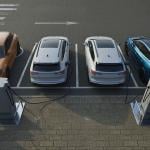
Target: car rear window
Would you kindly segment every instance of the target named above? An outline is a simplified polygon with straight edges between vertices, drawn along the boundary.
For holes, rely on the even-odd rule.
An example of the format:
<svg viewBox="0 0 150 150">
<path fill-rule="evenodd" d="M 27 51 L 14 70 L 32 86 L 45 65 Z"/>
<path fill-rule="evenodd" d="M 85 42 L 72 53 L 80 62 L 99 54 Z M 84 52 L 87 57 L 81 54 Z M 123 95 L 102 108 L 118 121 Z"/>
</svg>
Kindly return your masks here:
<svg viewBox="0 0 150 150">
<path fill-rule="evenodd" d="M 96 40 L 97 48 L 115 48 L 114 43 L 110 40 Z"/>
<path fill-rule="evenodd" d="M 56 64 L 34 64 L 33 66 L 33 70 L 36 71 L 40 71 L 47 72 L 56 71 L 60 70 L 60 64 L 58 63 L 54 63 Z"/>
<path fill-rule="evenodd" d="M 3 58 L 5 55 L 4 48 L 2 47 L 0 47 L 0 58 Z"/>
<path fill-rule="evenodd" d="M 99 71 L 110 72 L 114 72 L 123 71 L 123 65 L 121 64 L 114 64 L 110 63 L 112 64 L 106 63 L 102 63 L 104 64 L 97 64 L 96 66 L 96 70 Z"/>
<path fill-rule="evenodd" d="M 41 44 L 41 48 L 58 48 L 59 40 L 55 39 L 57 40 L 49 39 L 45 39 L 47 40 L 43 40 Z"/>
</svg>

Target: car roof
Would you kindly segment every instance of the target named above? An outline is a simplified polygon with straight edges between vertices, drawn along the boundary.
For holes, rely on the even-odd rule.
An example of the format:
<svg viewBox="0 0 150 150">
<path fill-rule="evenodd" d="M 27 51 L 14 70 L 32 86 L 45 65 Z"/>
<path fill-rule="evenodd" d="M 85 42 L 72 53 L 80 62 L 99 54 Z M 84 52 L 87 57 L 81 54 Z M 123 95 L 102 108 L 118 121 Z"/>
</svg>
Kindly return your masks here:
<svg viewBox="0 0 150 150">
<path fill-rule="evenodd" d="M 97 58 L 96 59 L 97 63 L 122 63 L 122 59 L 117 47 L 115 41 L 110 37 L 101 36 L 99 37 L 92 37 L 89 39 L 93 39 L 94 45 L 95 45 L 95 49 L 97 54 Z"/>
<path fill-rule="evenodd" d="M 8 32 L 0 32 L 0 46 L 3 46 L 6 40 L 10 33 Z"/>
<path fill-rule="evenodd" d="M 60 49 L 62 44 L 61 44 L 64 39 L 63 37 L 54 37 L 48 36 L 50 37 L 45 37 L 41 39 L 40 44 L 37 51 L 35 61 L 34 59 L 34 63 L 58 63 L 60 60 L 60 54 L 59 56 Z"/>
</svg>

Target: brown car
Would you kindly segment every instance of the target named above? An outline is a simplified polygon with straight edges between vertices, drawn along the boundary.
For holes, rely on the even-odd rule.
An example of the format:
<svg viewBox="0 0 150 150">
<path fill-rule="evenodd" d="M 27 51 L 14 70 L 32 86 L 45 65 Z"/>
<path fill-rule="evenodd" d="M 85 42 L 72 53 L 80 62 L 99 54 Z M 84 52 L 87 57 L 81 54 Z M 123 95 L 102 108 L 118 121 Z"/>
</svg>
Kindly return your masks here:
<svg viewBox="0 0 150 150">
<path fill-rule="evenodd" d="M 9 76 L 9 72 L 15 60 L 17 54 L 20 49 L 20 47 L 18 37 L 15 33 L 5 32 L 0 32 L 0 77 L 7 77 Z"/>
</svg>

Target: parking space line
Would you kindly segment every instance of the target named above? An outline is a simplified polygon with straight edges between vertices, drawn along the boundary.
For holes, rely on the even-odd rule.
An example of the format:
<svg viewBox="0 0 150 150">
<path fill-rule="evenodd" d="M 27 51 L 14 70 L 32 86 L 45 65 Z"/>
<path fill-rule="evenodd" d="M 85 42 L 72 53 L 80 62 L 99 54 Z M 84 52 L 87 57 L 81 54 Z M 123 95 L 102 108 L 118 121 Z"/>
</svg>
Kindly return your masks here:
<svg viewBox="0 0 150 150">
<path fill-rule="evenodd" d="M 36 43 L 33 48 L 28 59 L 26 64 L 23 70 L 21 75 L 17 84 L 17 88 L 18 86 L 19 88 L 21 83 L 26 70 L 31 59 L 37 45 L 37 43 Z"/>
<path fill-rule="evenodd" d="M 0 7 L 15 7 L 19 6 L 19 4 L 0 4 Z"/>
<path fill-rule="evenodd" d="M 77 22 L 67 21 L 65 22 L 36 22 L 33 24 L 38 25 L 74 25 L 79 24 Z"/>
<path fill-rule="evenodd" d="M 138 87 L 138 85 L 135 79 L 131 70 L 129 66 L 127 64 L 127 68 L 129 72 L 129 74 L 130 74 L 135 86 Z M 119 46 L 118 47 L 118 48 L 123 58 L 124 62 L 126 62 L 126 60 Z"/>
<path fill-rule="evenodd" d="M 18 9 L 16 8 L 0 8 L 0 11 L 16 11 Z"/>
<path fill-rule="evenodd" d="M 78 44 L 75 44 L 75 53 L 76 67 L 76 87 L 79 87 L 79 78 L 78 65 Z"/>
<path fill-rule="evenodd" d="M 5 17 L 0 17 L 0 21 L 5 20 L 7 18 Z"/>
</svg>

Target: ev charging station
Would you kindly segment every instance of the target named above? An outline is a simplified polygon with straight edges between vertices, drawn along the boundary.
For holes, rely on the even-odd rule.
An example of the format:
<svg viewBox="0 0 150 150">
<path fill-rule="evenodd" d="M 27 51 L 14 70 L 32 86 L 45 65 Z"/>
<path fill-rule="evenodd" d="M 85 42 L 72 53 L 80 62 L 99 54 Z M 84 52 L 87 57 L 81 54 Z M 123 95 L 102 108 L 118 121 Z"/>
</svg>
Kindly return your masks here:
<svg viewBox="0 0 150 150">
<path fill-rule="evenodd" d="M 17 101 L 16 100 L 10 88 L 9 89 L 8 79 L 6 78 L 0 78 L 0 123 L 16 124 L 17 125 L 19 124 L 23 111 L 25 104 L 25 102 Z"/>
<path fill-rule="evenodd" d="M 132 111 L 134 115 L 136 122 L 138 125 L 149 125 L 150 123 L 150 79 L 149 81 L 146 88 L 144 95 L 141 101 L 142 102 L 135 101 L 130 104 L 131 105 Z"/>
</svg>

